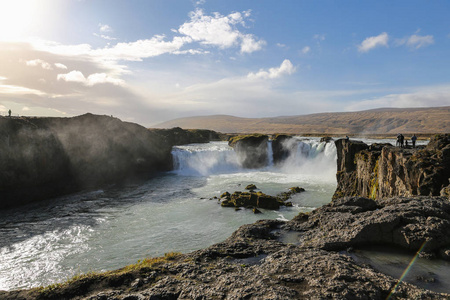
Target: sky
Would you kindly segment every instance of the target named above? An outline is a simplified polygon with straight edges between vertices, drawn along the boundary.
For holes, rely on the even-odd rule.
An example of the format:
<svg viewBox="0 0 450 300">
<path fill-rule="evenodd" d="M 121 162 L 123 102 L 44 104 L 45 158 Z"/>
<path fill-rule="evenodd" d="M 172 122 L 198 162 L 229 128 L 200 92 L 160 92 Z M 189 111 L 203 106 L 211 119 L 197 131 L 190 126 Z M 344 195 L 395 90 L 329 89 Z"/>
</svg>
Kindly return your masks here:
<svg viewBox="0 0 450 300">
<path fill-rule="evenodd" d="M 343 1 L 321 0 L 226 0 L 0 0 L 0 115 L 7 115 L 10 109 L 13 116 L 44 116 L 69 117 L 87 113 L 110 115 L 146 126 L 181 117 L 223 114 L 249 118 L 297 115 L 325 112 L 346 112 L 388 107 L 428 107 L 450 106 L 450 0 L 423 1 L 415 0 L 347 0 Z"/>
</svg>

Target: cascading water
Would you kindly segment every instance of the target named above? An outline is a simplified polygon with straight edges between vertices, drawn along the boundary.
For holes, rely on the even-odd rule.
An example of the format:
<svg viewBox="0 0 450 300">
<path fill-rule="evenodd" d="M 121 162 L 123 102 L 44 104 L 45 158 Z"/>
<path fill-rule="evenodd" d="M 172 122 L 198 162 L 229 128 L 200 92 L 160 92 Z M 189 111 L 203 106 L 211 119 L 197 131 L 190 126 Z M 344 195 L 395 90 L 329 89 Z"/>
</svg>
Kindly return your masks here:
<svg viewBox="0 0 450 300">
<path fill-rule="evenodd" d="M 174 170 L 176 170 L 179 175 L 193 175 L 204 176 L 212 174 L 228 173 L 240 170 L 241 168 L 239 164 L 237 156 L 233 149 L 226 144 L 228 143 L 210 143 L 208 144 L 199 144 L 183 146 L 177 146 L 172 150 L 172 154 L 174 163 Z"/>
<path fill-rule="evenodd" d="M 287 140 L 283 145 L 284 149 L 288 150 L 289 154 L 287 158 L 281 163 L 274 165 L 272 142 L 269 140 L 267 146 L 268 164 L 262 169 L 276 172 L 318 175 L 325 175 L 333 181 L 336 173 L 336 149 L 334 143 L 320 142 L 314 139 L 304 139 L 297 137 Z M 174 163 L 174 169 L 178 174 L 189 175 L 199 175 L 203 176 L 237 172 L 249 172 L 240 165 L 237 155 L 230 146 L 225 142 L 214 142 L 207 144 L 190 145 L 174 147 L 172 152 Z"/>
</svg>

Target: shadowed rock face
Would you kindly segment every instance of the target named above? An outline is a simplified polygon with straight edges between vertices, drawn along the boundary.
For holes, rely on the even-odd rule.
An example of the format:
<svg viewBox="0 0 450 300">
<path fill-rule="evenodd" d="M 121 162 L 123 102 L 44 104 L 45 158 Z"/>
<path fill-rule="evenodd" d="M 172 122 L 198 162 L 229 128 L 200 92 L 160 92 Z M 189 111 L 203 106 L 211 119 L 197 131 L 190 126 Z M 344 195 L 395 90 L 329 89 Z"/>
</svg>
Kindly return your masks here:
<svg viewBox="0 0 450 300">
<path fill-rule="evenodd" d="M 435 196 L 444 195 L 449 196 L 448 189 L 450 174 L 450 140 L 448 135 L 437 135 L 425 148 L 407 149 L 395 147 L 391 145 L 376 145 L 368 146 L 360 142 L 341 140 L 336 141 L 338 160 L 338 167 L 337 178 L 338 186 L 333 198 L 337 198 L 345 196 L 361 196 L 376 199 L 397 196 L 431 195 Z"/>
<path fill-rule="evenodd" d="M 268 148 L 267 144 L 268 140 L 268 135 L 253 134 L 255 135 L 238 136 L 234 137 L 229 140 L 229 145 L 234 148 L 235 153 L 236 152 L 241 165 L 245 168 L 259 168 L 267 166 L 268 162 Z"/>
<path fill-rule="evenodd" d="M 147 176 L 159 171 L 171 170 L 172 166 L 171 150 L 173 145 L 196 142 L 207 142 L 210 137 L 216 137 L 212 131 L 185 131 L 178 128 L 166 130 L 149 130 L 137 124 L 124 122 L 112 117 L 86 114 L 81 116 L 70 118 L 0 118 L 0 209 L 11 207 L 68 193 L 126 180 L 135 176 Z"/>
<path fill-rule="evenodd" d="M 194 143 L 207 143 L 213 141 L 226 140 L 226 136 L 211 130 L 194 129 L 186 130 L 177 127 L 170 129 L 150 129 L 150 131 L 155 133 L 163 137 L 165 142 L 173 146 L 178 145 L 184 145 Z"/>
<path fill-rule="evenodd" d="M 291 153 L 291 149 L 287 149 L 285 146 L 286 143 L 294 137 L 287 135 L 279 134 L 274 136 L 273 135 L 272 142 L 273 160 L 274 164 L 278 164 L 284 161 Z"/>
</svg>

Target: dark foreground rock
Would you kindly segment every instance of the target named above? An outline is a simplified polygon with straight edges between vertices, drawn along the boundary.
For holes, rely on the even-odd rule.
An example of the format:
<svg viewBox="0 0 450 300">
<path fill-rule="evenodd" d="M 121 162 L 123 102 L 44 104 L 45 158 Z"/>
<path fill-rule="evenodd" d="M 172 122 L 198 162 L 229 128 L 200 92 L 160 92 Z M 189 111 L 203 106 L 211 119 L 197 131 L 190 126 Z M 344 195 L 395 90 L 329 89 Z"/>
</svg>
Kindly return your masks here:
<svg viewBox="0 0 450 300">
<path fill-rule="evenodd" d="M 221 202 L 221 206 L 228 207 L 233 207 L 240 208 L 238 207 L 255 208 L 260 208 L 265 209 L 276 210 L 280 208 L 280 206 L 292 206 L 292 202 L 286 202 L 281 198 L 265 194 L 261 192 L 239 192 L 237 191 L 230 195 L 229 193 L 223 197 Z"/>
<path fill-rule="evenodd" d="M 139 264 L 115 271 L 105 273 L 84 275 L 62 284 L 58 284 L 45 288 L 0 293 L 0 299 L 201 299 L 386 299 L 392 292 L 391 299 L 449 299 L 450 295 L 437 293 L 403 282 L 395 289 L 397 279 L 380 273 L 368 265 L 356 263 L 351 257 L 341 252 L 351 246 L 356 248 L 361 245 L 379 245 L 394 244 L 410 251 L 412 255 L 426 241 L 424 254 L 449 258 L 450 240 L 446 235 L 450 228 L 450 202 L 444 197 L 394 198 L 377 201 L 358 197 L 337 199 L 331 203 L 308 214 L 302 214 L 290 221 L 264 220 L 241 227 L 223 242 L 189 254 L 170 254 L 165 257 L 145 260 Z"/>
<path fill-rule="evenodd" d="M 33 117 L 13 118 L 0 117 L 0 209 L 7 208 L 111 183 L 116 183 L 139 176 L 150 176 L 156 172 L 170 170 L 172 166 L 171 150 L 173 145 L 178 144 L 208 141 L 209 138 L 218 138 L 212 131 L 184 131 L 178 128 L 166 130 L 149 130 L 137 124 L 125 122 L 113 117 L 86 114 L 81 116 L 70 118 L 37 118 Z"/>
<path fill-rule="evenodd" d="M 221 205 L 225 207 L 233 207 L 238 208 L 242 207 L 249 208 L 254 208 L 254 213 L 261 213 L 257 208 L 267 209 L 272 210 L 276 210 L 283 206 L 292 206 L 292 202 L 286 202 L 295 194 L 300 193 L 305 191 L 305 188 L 295 187 L 290 188 L 288 191 L 275 196 L 268 195 L 261 192 L 256 192 L 252 191 L 257 187 L 253 184 L 249 184 L 246 188 L 250 192 L 243 192 L 237 191 L 232 194 L 228 192 L 223 193 L 220 197 Z"/>
</svg>

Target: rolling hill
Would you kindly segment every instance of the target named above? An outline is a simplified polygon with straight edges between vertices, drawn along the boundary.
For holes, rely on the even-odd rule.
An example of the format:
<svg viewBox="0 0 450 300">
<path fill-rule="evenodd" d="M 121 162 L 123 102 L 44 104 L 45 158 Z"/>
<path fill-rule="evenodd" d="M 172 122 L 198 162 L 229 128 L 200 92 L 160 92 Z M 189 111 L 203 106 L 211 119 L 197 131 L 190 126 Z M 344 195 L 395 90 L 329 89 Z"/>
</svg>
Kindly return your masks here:
<svg viewBox="0 0 450 300">
<path fill-rule="evenodd" d="M 261 133 L 272 134 L 277 133 L 300 134 L 334 134 L 367 135 L 380 134 L 393 135 L 399 133 L 409 134 L 450 133 L 450 106 L 445 107 L 413 108 L 385 108 L 354 112 L 322 113 L 293 116 L 284 116 L 268 118 L 243 118 L 226 115 L 220 115 L 189 117 L 176 119 L 156 125 L 155 128 L 165 128 L 180 127 L 184 129 L 208 129 L 226 133 Z"/>
</svg>

